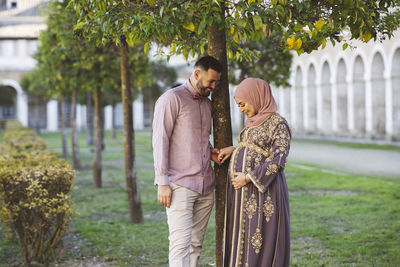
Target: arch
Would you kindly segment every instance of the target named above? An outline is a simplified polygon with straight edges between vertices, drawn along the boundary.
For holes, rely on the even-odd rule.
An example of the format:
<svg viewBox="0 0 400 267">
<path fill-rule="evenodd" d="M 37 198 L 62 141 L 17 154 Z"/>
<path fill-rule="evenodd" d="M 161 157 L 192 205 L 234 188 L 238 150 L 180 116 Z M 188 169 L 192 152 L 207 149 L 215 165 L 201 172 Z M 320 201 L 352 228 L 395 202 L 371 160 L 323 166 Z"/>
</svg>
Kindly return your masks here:
<svg viewBox="0 0 400 267">
<path fill-rule="evenodd" d="M 322 132 L 325 134 L 330 134 L 332 131 L 332 112 L 331 114 L 332 106 L 331 97 L 332 93 L 331 82 L 331 71 L 330 64 L 326 61 L 325 61 L 322 66 L 321 85 L 322 107 L 321 109 L 322 113 Z"/>
<path fill-rule="evenodd" d="M 316 79 L 316 69 L 314 66 L 314 64 L 310 64 L 309 68 L 308 69 L 307 82 L 308 102 L 307 108 L 308 110 L 308 130 L 315 132 L 317 127 L 317 100 Z"/>
<path fill-rule="evenodd" d="M 372 111 L 372 137 L 379 138 L 383 138 L 385 134 L 385 128 L 386 124 L 385 119 L 385 85 L 384 74 L 385 66 L 384 59 L 381 52 L 376 52 L 372 58 L 371 73 L 371 89 Z"/>
<path fill-rule="evenodd" d="M 342 57 L 337 64 L 336 79 L 336 88 L 337 114 L 337 118 L 336 122 L 337 124 L 337 130 L 339 135 L 343 135 L 347 133 L 348 127 L 347 128 L 348 122 L 347 124 L 348 116 L 348 107 L 347 103 L 348 99 L 347 76 L 347 68 L 345 62 Z"/>
<path fill-rule="evenodd" d="M 393 124 L 393 139 L 399 142 L 400 138 L 400 45 L 395 51 L 392 58 L 391 63 L 391 73 L 392 95 L 392 104 Z"/>
<path fill-rule="evenodd" d="M 361 137 L 365 136 L 366 130 L 366 99 L 365 78 L 364 80 L 365 72 L 365 62 L 361 56 L 357 55 L 355 58 L 353 66 L 353 89 L 354 95 L 353 99 L 354 109 L 354 124 L 355 134 L 357 137 Z"/>
<path fill-rule="evenodd" d="M 295 92 L 295 105 L 296 109 L 295 111 L 296 117 L 296 121 L 295 126 L 296 130 L 301 132 L 304 128 L 303 126 L 304 124 L 303 100 L 303 90 L 302 81 L 303 79 L 302 74 L 302 70 L 300 66 L 297 66 L 295 74 L 295 84 L 294 88 Z"/>
<path fill-rule="evenodd" d="M 18 82 L 8 79 L 6 79 L 2 81 L 1 80 L 0 84 L 6 86 L 12 87 L 17 93 L 16 104 L 16 118 L 20 121 L 22 125 L 27 126 L 28 126 L 28 103 L 26 94 L 23 91 Z"/>
</svg>

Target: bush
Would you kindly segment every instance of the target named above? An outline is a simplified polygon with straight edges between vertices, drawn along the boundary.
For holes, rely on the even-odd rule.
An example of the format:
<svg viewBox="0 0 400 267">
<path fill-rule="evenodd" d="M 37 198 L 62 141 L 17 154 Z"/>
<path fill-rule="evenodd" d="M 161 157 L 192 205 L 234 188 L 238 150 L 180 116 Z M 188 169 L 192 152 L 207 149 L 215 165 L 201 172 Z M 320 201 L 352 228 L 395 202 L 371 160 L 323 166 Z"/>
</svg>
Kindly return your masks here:
<svg viewBox="0 0 400 267">
<path fill-rule="evenodd" d="M 16 135 L 11 134 L 12 130 L 7 127 L 6 132 L 11 135 L 4 136 L 4 141 L 8 154 L 0 155 L 0 199 L 1 203 L 0 220 L 6 223 L 16 235 L 22 250 L 26 264 L 31 265 L 38 263 L 47 264 L 52 255 L 57 244 L 67 231 L 71 218 L 72 211 L 71 206 L 72 202 L 69 196 L 75 172 L 64 159 L 57 158 L 55 154 L 43 151 L 41 146 L 30 145 L 27 153 L 21 150 L 28 142 L 19 142 L 16 150 L 8 138 L 13 139 Z M 29 138 L 26 134 L 24 140 L 35 140 L 35 137 Z M 32 147 L 40 147 L 39 151 L 34 151 Z M 13 127 L 19 131 L 20 127 Z"/>
<path fill-rule="evenodd" d="M 3 143 L 0 149 L 1 154 L 22 153 L 37 151 L 42 151 L 46 150 L 46 145 L 42 139 L 36 134 L 36 132 L 31 129 L 23 127 L 18 121 L 7 121 L 6 125 L 6 129 L 4 133 L 3 139 Z"/>
</svg>

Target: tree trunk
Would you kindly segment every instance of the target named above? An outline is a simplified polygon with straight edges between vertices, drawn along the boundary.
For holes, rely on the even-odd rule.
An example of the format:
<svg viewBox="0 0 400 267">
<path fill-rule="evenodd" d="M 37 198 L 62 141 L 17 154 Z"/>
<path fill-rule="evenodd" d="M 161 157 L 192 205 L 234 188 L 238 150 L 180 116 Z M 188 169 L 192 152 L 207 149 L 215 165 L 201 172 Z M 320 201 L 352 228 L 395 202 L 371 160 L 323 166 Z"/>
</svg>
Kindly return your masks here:
<svg viewBox="0 0 400 267">
<path fill-rule="evenodd" d="M 94 184 L 95 188 L 102 188 L 102 179 L 101 175 L 102 171 L 102 148 L 101 150 L 102 144 L 101 119 L 101 112 L 102 108 L 101 97 L 101 90 L 100 86 L 96 86 L 94 93 L 94 124 L 95 136 L 94 140 L 95 142 L 94 153 L 93 172 L 93 176 Z"/>
<path fill-rule="evenodd" d="M 87 94 L 86 114 L 87 126 L 87 145 L 93 145 L 93 112 L 92 95 L 92 91 L 88 91 Z"/>
<path fill-rule="evenodd" d="M 105 115 L 104 110 L 105 110 L 103 105 L 101 105 L 101 109 L 100 114 L 101 114 L 100 121 L 101 139 L 101 150 L 103 151 L 105 148 L 105 144 L 104 140 L 105 136 L 105 129 L 104 125 L 105 121 Z"/>
<path fill-rule="evenodd" d="M 112 105 L 112 115 L 111 120 L 112 120 L 111 124 L 112 128 L 112 139 L 116 140 L 114 139 L 116 139 L 116 135 L 115 120 L 115 108 L 116 104 L 114 102 Z"/>
<path fill-rule="evenodd" d="M 77 109 L 77 92 L 78 90 L 75 86 L 72 92 L 71 107 L 71 122 L 72 142 L 72 150 L 73 168 L 77 170 L 81 169 L 80 168 L 80 157 L 79 153 L 78 136 L 76 121 L 77 113 L 76 115 Z"/>
<path fill-rule="evenodd" d="M 228 79 L 227 64 L 225 29 L 219 29 L 215 26 L 211 26 L 207 31 L 209 48 L 208 49 L 209 55 L 214 57 L 220 61 L 223 67 L 220 84 L 219 88 L 213 92 L 212 97 L 213 121 L 214 147 L 219 148 L 227 147 L 232 145 L 232 132 L 230 116 L 229 85 Z M 216 262 L 217 266 L 221 266 L 222 254 L 222 246 L 224 223 L 226 179 L 228 171 L 228 160 L 222 166 L 214 165 L 214 168 L 216 180 L 216 212 L 215 216 L 216 220 Z M 224 21 L 224 11 L 222 11 L 220 15 Z"/>
<path fill-rule="evenodd" d="M 143 223 L 143 218 L 137 183 L 136 169 L 135 156 L 133 119 L 132 100 L 130 85 L 130 81 L 128 65 L 128 49 L 125 40 L 123 40 L 120 49 L 121 75 L 122 99 L 124 124 L 123 128 L 124 132 L 124 147 L 125 165 L 126 181 L 128 200 L 130 211 L 130 218 L 133 223 Z"/>
<path fill-rule="evenodd" d="M 65 104 L 65 97 L 63 93 L 60 94 L 61 110 L 61 122 L 62 140 L 62 145 L 63 157 L 66 158 L 67 158 L 68 155 L 67 150 L 67 143 L 66 128 L 65 123 L 66 125 L 66 121 Z"/>
</svg>

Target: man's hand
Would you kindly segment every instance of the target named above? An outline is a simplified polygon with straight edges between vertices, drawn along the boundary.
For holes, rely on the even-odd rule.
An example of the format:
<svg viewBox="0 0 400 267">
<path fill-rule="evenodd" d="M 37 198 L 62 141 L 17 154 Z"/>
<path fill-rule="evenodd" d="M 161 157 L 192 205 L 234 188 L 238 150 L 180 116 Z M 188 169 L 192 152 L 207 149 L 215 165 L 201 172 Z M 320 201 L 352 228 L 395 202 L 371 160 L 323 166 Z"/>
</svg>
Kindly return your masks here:
<svg viewBox="0 0 400 267">
<path fill-rule="evenodd" d="M 222 163 L 219 159 L 219 149 L 215 148 L 214 148 L 212 149 L 211 150 L 211 158 L 216 164 L 221 165 Z"/>
<path fill-rule="evenodd" d="M 225 162 L 225 160 L 226 160 L 230 157 L 233 152 L 235 148 L 236 147 L 231 146 L 229 147 L 227 147 L 220 149 L 218 156 L 218 158 L 221 163 L 221 164 Z"/>
<path fill-rule="evenodd" d="M 168 208 L 170 208 L 171 201 L 172 191 L 169 185 L 159 185 L 158 188 L 158 202 L 162 205 Z"/>
<path fill-rule="evenodd" d="M 235 190 L 237 190 L 241 188 L 246 185 L 246 184 L 250 182 L 250 178 L 247 177 L 244 173 L 240 172 L 235 172 L 234 174 L 233 172 L 232 183 L 232 184 Z"/>
</svg>

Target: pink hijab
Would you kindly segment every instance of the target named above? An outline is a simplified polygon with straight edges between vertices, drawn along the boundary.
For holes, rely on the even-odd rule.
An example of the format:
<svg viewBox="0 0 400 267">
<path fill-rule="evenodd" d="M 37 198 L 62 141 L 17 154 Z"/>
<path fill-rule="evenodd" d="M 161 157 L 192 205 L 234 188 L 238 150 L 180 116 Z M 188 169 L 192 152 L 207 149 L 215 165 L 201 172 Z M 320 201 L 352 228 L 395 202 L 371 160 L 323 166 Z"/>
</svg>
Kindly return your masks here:
<svg viewBox="0 0 400 267">
<path fill-rule="evenodd" d="M 247 119 L 246 123 L 246 127 L 256 126 L 262 123 L 264 120 L 277 111 L 277 105 L 272 94 L 270 87 L 268 83 L 261 79 L 255 78 L 247 78 L 242 81 L 238 86 L 235 92 L 234 97 L 239 99 L 252 105 L 255 109 L 256 114 L 252 117 Z"/>
</svg>

